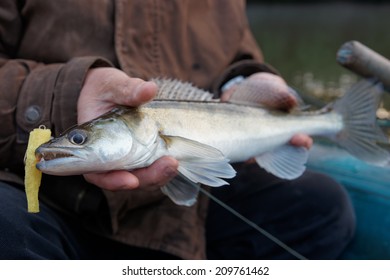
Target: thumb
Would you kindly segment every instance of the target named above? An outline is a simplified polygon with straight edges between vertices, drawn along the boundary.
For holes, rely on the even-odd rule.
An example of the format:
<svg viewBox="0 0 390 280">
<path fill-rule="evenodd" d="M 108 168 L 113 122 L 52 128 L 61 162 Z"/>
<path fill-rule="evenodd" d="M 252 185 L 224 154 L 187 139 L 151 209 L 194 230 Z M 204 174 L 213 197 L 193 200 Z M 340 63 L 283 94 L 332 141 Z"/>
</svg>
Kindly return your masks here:
<svg viewBox="0 0 390 280">
<path fill-rule="evenodd" d="M 157 85 L 153 82 L 149 82 L 143 81 L 139 79 L 130 78 L 131 82 L 129 81 L 125 89 L 123 87 L 123 91 L 118 94 L 117 99 L 114 103 L 123 105 L 132 106 L 138 106 L 142 104 L 146 103 L 150 101 L 154 98 L 157 93 Z"/>
<path fill-rule="evenodd" d="M 101 99 L 105 102 L 119 105 L 132 106 L 138 106 L 147 102 L 153 99 L 157 92 L 157 86 L 155 83 L 142 80 L 143 79 L 130 77 L 122 71 L 114 68 L 107 68 L 104 70 L 102 70 L 100 83 L 104 85 L 100 90 L 101 94 L 102 94 Z M 96 71 L 100 71 L 97 68 Z M 97 75 L 96 78 L 100 78 Z"/>
</svg>

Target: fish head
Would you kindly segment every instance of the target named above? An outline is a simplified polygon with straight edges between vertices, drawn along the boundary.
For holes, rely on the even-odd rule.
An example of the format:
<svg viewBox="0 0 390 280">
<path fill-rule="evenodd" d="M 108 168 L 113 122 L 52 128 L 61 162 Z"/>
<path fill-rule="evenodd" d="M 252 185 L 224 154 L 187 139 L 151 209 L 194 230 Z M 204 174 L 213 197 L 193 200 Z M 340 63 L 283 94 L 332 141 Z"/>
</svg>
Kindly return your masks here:
<svg viewBox="0 0 390 280">
<path fill-rule="evenodd" d="M 130 153 L 133 145 L 133 138 L 131 132 L 123 121 L 112 118 L 105 119 L 101 118 L 72 128 L 67 131 L 57 138 L 54 138 L 38 147 L 35 153 L 38 162 L 36 167 L 44 173 L 54 175 L 77 175 L 95 172 L 103 172 L 120 168 Z"/>
</svg>

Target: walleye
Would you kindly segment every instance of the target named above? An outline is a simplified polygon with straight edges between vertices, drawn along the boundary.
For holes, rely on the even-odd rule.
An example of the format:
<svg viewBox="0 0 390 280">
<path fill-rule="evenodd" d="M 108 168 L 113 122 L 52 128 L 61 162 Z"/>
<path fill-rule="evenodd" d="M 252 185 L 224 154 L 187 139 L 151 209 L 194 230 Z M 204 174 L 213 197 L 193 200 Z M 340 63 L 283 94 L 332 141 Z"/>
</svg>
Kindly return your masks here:
<svg viewBox="0 0 390 280">
<path fill-rule="evenodd" d="M 294 134 L 303 133 L 313 136 L 328 136 L 356 157 L 373 164 L 384 165 L 389 162 L 389 153 L 376 144 L 389 141 L 380 128 L 375 125 L 376 117 L 375 113 L 379 103 L 381 89 L 367 81 L 361 81 L 350 89 L 341 99 L 316 112 L 281 112 L 259 106 L 255 88 L 245 81 L 238 86 L 233 103 L 224 103 L 212 99 L 212 94 L 185 83 L 172 80 L 155 80 L 159 88 L 159 93 L 154 101 L 136 108 L 119 107 L 93 120 L 69 129 L 62 135 L 40 146 L 36 151 L 36 155 L 40 160 L 36 167 L 45 173 L 55 175 L 72 175 L 113 170 L 132 170 L 150 165 L 159 158 L 165 155 L 174 156 L 179 162 L 179 175 L 161 190 L 177 204 L 189 206 L 195 203 L 199 190 L 194 184 L 201 184 L 217 187 L 228 183 L 224 180 L 235 176 L 235 172 L 230 163 L 245 161 L 254 157 L 257 163 L 269 172 L 281 178 L 292 179 L 299 177 L 304 172 L 308 154 L 307 149 L 290 145 L 289 141 Z M 267 98 L 267 93 L 263 93 L 260 100 Z"/>
</svg>

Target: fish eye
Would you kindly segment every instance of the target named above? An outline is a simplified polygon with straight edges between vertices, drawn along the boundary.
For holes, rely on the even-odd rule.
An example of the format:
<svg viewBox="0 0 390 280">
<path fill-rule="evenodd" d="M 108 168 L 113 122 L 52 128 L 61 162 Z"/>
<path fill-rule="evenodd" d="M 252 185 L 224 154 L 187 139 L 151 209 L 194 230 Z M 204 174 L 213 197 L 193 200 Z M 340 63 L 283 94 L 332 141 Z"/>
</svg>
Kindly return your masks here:
<svg viewBox="0 0 390 280">
<path fill-rule="evenodd" d="M 87 135 L 84 131 L 80 130 L 74 130 L 70 132 L 68 136 L 68 140 L 73 144 L 77 145 L 81 145 L 85 143 L 87 139 Z"/>
</svg>

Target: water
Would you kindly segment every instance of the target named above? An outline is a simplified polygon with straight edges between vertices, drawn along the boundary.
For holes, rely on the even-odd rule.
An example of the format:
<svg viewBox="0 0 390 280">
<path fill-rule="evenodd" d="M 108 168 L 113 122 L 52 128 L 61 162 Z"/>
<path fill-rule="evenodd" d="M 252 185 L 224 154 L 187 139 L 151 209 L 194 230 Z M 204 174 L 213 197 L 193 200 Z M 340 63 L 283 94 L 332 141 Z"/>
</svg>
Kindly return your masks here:
<svg viewBox="0 0 390 280">
<path fill-rule="evenodd" d="M 349 4 L 296 4 L 292 5 L 282 4 L 265 5 L 249 4 L 247 10 L 252 30 L 262 49 L 266 62 L 276 67 L 289 84 L 294 87 L 311 101 L 317 103 L 327 102 L 343 94 L 350 85 L 359 79 L 356 75 L 340 66 L 336 61 L 336 53 L 342 44 L 351 40 L 359 41 L 386 57 L 390 59 L 390 34 L 389 30 L 390 22 L 390 4 L 365 5 Z M 390 93 L 384 96 L 383 107 L 378 114 L 383 118 L 390 117 Z"/>
</svg>

